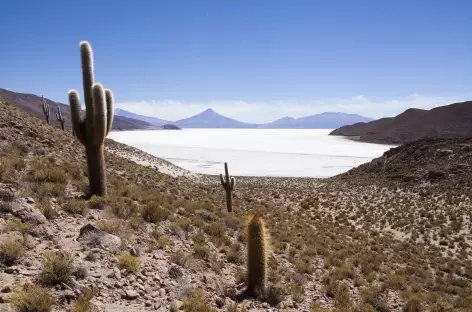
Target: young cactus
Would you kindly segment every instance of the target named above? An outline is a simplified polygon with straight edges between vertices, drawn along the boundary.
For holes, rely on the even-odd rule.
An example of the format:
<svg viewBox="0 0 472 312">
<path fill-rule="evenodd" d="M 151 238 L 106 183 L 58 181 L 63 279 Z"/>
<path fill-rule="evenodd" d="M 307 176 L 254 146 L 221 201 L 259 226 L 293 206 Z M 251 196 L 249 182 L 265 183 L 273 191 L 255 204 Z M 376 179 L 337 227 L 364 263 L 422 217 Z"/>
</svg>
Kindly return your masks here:
<svg viewBox="0 0 472 312">
<path fill-rule="evenodd" d="M 85 119 L 81 115 L 81 107 L 79 95 L 76 90 L 69 91 L 69 100 L 71 112 L 72 125 L 76 138 L 85 146 L 88 169 L 88 175 L 90 187 L 90 195 L 104 196 L 107 194 L 106 183 L 106 174 L 104 158 L 104 142 L 106 137 L 111 129 L 114 115 L 113 108 L 113 95 L 110 89 L 104 89 L 102 85 L 98 83 L 94 83 L 93 56 L 92 49 L 88 42 L 82 41 L 80 45 L 84 93 L 86 112 Z"/>
<path fill-rule="evenodd" d="M 44 98 L 42 95 L 42 109 L 46 119 L 47 123 L 49 124 L 50 109 L 50 106 Z"/>
<path fill-rule="evenodd" d="M 67 117 L 63 116 L 59 105 L 57 108 L 56 119 L 60 122 L 61 126 L 61 129 L 64 130 L 65 130 L 64 123 L 65 125 L 66 118 Z"/>
<path fill-rule="evenodd" d="M 229 176 L 227 163 L 225 162 L 224 167 L 225 165 L 225 177 L 224 179 L 221 173 L 220 176 L 220 180 L 223 187 L 226 193 L 226 198 L 227 208 L 228 212 L 232 212 L 232 193 L 234 189 L 235 183 L 235 178 Z"/>
<path fill-rule="evenodd" d="M 248 238 L 247 281 L 247 292 L 254 296 L 258 296 L 264 294 L 266 281 L 267 269 L 268 239 L 263 218 L 260 215 L 256 214 L 248 216 L 247 231 Z"/>
</svg>

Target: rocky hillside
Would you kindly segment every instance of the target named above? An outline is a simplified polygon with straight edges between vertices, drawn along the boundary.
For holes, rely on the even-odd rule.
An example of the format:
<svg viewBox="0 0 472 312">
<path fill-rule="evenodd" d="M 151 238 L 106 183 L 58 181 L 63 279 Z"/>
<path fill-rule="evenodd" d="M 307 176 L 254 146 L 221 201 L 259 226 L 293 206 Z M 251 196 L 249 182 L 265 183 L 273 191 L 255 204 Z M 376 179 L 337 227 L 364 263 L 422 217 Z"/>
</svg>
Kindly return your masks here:
<svg viewBox="0 0 472 312">
<path fill-rule="evenodd" d="M 373 179 L 381 180 L 385 183 L 402 186 L 409 185 L 421 185 L 426 184 L 439 186 L 444 189 L 451 187 L 464 190 L 472 188 L 472 138 L 454 139 L 450 139 L 430 138 L 409 142 L 385 152 L 383 156 L 349 171 L 334 178 L 360 184 Z"/>
<path fill-rule="evenodd" d="M 204 312 L 225 311 L 350 311 L 354 312 L 377 311 L 469 311 L 472 304 L 472 230 L 471 226 L 472 192 L 465 182 L 470 163 L 469 142 L 423 141 L 420 145 L 388 151 L 386 171 L 393 170 L 391 175 L 378 172 L 384 166 L 375 161 L 342 176 L 327 180 L 296 178 L 237 178 L 232 214 L 225 209 L 225 194 L 218 177 L 191 174 L 133 148 L 108 140 L 105 145 L 109 197 L 86 198 L 87 182 L 83 147 L 69 133 L 21 111 L 15 105 L 2 102 L 0 112 L 0 311 L 38 312 L 87 311 L 119 312 L 168 311 Z M 270 237 L 267 255 L 267 287 L 259 298 L 243 296 L 247 281 L 247 239 L 245 221 L 250 213 L 258 213 L 265 219 Z M 443 171 L 430 181 L 424 175 L 422 169 Z M 408 175 L 407 168 L 413 173 L 414 179 L 396 179 L 396 172 Z M 460 174 L 454 168 L 467 161 Z"/>
<path fill-rule="evenodd" d="M 41 97 L 33 94 L 19 93 L 0 88 L 0 98 L 16 105 L 23 110 L 40 119 L 45 119 L 42 109 L 42 101 Z M 115 116 L 112 130 L 127 130 L 146 129 L 153 128 L 151 124 L 147 122 L 135 119 L 133 119 L 121 116 Z M 58 105 L 61 109 L 62 113 L 66 118 L 65 125 L 66 129 L 71 129 L 70 107 L 67 105 L 46 99 L 50 105 L 50 123 L 59 127 L 60 125 L 55 116 Z"/>
<path fill-rule="evenodd" d="M 406 142 L 428 137 L 439 138 L 461 138 L 472 137 L 472 101 L 468 101 L 435 108 L 429 110 L 413 109 L 409 109 L 395 117 L 391 118 L 384 118 L 366 123 L 359 123 L 348 126 L 341 127 L 331 132 L 330 135 L 345 136 L 365 142 L 389 144 L 402 144 Z"/>
</svg>

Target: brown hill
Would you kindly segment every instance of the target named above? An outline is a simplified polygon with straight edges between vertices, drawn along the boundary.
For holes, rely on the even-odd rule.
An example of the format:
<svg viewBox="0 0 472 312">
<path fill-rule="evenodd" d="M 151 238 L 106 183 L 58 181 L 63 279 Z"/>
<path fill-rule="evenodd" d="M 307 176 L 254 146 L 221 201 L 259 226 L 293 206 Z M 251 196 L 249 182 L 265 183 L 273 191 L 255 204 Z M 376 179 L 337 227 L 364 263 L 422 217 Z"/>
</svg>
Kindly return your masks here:
<svg viewBox="0 0 472 312">
<path fill-rule="evenodd" d="M 440 138 L 459 138 L 472 137 L 472 101 L 468 101 L 439 107 L 429 110 L 413 109 L 409 109 L 393 118 L 384 118 L 367 123 L 359 123 L 352 125 L 340 127 L 331 132 L 330 135 L 345 136 L 352 137 L 357 140 L 367 142 L 389 144 L 402 144 L 406 142 L 429 137 Z"/>
<path fill-rule="evenodd" d="M 8 101 L 16 105 L 23 110 L 44 121 L 44 116 L 41 105 L 42 103 L 41 97 L 33 94 L 19 93 L 0 88 L 0 98 Z M 115 115 L 112 130 L 125 130 L 148 129 L 154 127 L 147 122 Z M 63 115 L 67 118 L 65 125 L 66 129 L 71 129 L 71 122 L 69 106 L 61 103 L 46 99 L 50 105 L 50 122 L 55 125 L 60 126 L 60 125 L 55 116 L 58 106 L 60 106 Z"/>
<path fill-rule="evenodd" d="M 472 138 L 459 138 L 455 139 L 439 138 L 429 138 L 406 143 L 399 147 L 390 149 L 382 156 L 336 177 L 334 179 L 356 184 L 371 184 L 375 180 L 377 185 L 402 186 L 412 188 L 430 186 L 444 190 L 452 188 L 464 190 L 472 188 Z"/>
</svg>

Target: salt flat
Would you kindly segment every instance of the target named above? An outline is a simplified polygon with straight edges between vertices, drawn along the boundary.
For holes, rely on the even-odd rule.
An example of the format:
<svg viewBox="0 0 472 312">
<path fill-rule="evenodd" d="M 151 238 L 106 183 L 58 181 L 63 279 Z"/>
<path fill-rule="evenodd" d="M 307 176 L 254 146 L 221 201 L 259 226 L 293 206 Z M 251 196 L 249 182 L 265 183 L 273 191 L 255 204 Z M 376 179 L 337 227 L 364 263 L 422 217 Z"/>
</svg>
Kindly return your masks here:
<svg viewBox="0 0 472 312">
<path fill-rule="evenodd" d="M 222 163 L 226 161 L 230 164 L 231 174 L 242 176 L 318 177 L 328 177 L 341 173 L 381 155 L 392 146 L 355 142 L 341 137 L 329 136 L 330 129 L 185 129 L 180 131 L 169 131 L 160 130 L 111 132 L 109 137 L 119 142 L 136 147 L 155 156 L 160 157 L 192 172 L 208 174 L 218 174 L 222 172 Z"/>
</svg>

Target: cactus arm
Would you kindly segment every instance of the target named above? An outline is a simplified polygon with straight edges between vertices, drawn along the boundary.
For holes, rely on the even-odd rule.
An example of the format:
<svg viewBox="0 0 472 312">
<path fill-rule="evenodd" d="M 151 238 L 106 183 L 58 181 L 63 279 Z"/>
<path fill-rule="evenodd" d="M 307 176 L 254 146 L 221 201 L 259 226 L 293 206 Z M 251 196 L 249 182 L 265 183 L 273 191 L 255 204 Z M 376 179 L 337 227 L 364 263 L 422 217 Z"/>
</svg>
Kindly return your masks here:
<svg viewBox="0 0 472 312">
<path fill-rule="evenodd" d="M 228 182 L 229 182 L 229 177 L 228 166 L 226 162 L 225 163 L 224 165 L 225 169 L 225 181 Z"/>
<path fill-rule="evenodd" d="M 72 125 L 74 132 L 79 141 L 83 144 L 85 144 L 85 140 L 86 134 L 84 126 L 85 123 L 81 115 L 81 111 L 80 98 L 78 92 L 72 89 L 69 93 L 69 101 L 71 113 L 71 117 Z"/>
<path fill-rule="evenodd" d="M 114 116 L 114 98 L 112 90 L 108 89 L 105 90 L 106 99 L 106 103 L 107 123 L 107 129 L 106 134 L 107 136 L 112 127 Z"/>
<path fill-rule="evenodd" d="M 220 174 L 220 180 L 223 187 L 226 188 L 224 179 L 223 178 L 222 174 Z"/>
<path fill-rule="evenodd" d="M 231 179 L 231 185 L 230 186 L 232 192 L 234 189 L 235 183 L 235 179 L 233 176 Z"/>
<path fill-rule="evenodd" d="M 106 123 L 107 119 L 106 113 L 106 103 L 105 92 L 103 86 L 96 82 L 93 86 L 93 95 L 94 109 L 93 132 L 93 140 L 96 145 L 100 145 L 103 144 L 106 135 L 107 127 Z"/>
<path fill-rule="evenodd" d="M 94 118 L 93 95 L 92 87 L 94 82 L 93 59 L 93 54 L 92 49 L 90 45 L 87 41 L 82 41 L 80 44 L 82 71 L 85 107 L 86 105 L 86 123 L 88 131 L 92 132 L 91 131 L 93 124 Z"/>
</svg>

